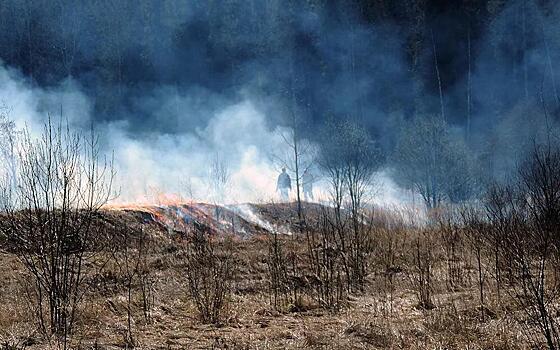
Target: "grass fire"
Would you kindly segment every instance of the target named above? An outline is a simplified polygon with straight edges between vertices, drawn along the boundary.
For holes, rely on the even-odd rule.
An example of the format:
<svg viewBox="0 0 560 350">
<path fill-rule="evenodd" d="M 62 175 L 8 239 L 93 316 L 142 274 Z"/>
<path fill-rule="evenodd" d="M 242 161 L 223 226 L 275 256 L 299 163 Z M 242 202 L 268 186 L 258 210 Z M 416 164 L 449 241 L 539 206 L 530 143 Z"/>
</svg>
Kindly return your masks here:
<svg viewBox="0 0 560 350">
<path fill-rule="evenodd" d="M 557 72 L 560 55 L 560 4 L 545 0 L 401 1 L 247 0 L 209 1 L 165 0 L 103 0 L 84 2 L 65 0 L 5 0 L 0 3 L 0 350 L 80 349 L 560 349 L 560 103 Z"/>
</svg>

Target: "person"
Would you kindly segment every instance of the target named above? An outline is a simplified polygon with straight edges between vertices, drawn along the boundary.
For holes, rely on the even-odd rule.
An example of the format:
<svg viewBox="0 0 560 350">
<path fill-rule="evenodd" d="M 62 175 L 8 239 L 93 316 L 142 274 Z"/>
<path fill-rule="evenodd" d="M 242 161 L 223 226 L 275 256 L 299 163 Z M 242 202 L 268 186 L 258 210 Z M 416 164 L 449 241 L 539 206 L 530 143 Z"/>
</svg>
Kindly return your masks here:
<svg viewBox="0 0 560 350">
<path fill-rule="evenodd" d="M 314 180 L 309 169 L 305 169 L 302 178 L 303 185 L 304 199 L 306 201 L 312 201 L 313 199 L 313 184 Z"/>
<path fill-rule="evenodd" d="M 287 201 L 289 198 L 289 192 L 291 189 L 291 181 L 290 176 L 286 173 L 286 168 L 282 168 L 282 172 L 281 173 L 278 177 L 277 184 L 277 190 L 280 194 L 282 200 Z"/>
</svg>

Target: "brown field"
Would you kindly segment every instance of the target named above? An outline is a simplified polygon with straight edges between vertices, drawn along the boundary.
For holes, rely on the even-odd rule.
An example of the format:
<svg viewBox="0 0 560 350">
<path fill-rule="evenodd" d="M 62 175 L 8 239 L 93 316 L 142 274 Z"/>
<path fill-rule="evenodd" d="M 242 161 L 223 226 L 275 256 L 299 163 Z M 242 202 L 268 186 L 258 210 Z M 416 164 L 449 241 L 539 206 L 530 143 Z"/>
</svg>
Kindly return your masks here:
<svg viewBox="0 0 560 350">
<path fill-rule="evenodd" d="M 524 315 L 503 289 L 499 300 L 491 275 L 491 260 L 485 260 L 484 299 L 484 320 L 481 315 L 474 254 L 464 241 L 458 241 L 454 270 L 455 278 L 451 286 L 445 242 L 440 231 L 432 230 L 429 235 L 417 229 L 391 229 L 379 224 L 372 234 L 374 239 L 368 261 L 366 282 L 363 290 L 346 294 L 338 308 L 330 309 L 322 306 L 314 296 L 312 282 L 308 277 L 307 243 L 305 235 L 279 236 L 279 243 L 293 258 L 299 272 L 297 305 L 287 303 L 276 309 L 272 303 L 268 262 L 272 236 L 258 232 L 247 238 L 224 239 L 215 235 L 212 243 L 222 250 L 228 242 L 234 260 L 231 287 L 221 321 L 215 324 L 202 324 L 189 293 L 184 232 L 171 233 L 156 221 L 146 222 L 142 212 L 123 213 L 106 212 L 103 219 L 110 225 L 118 221 L 127 225 L 142 225 L 148 234 L 150 243 L 146 259 L 153 282 L 153 305 L 149 322 L 144 318 L 140 284 L 133 279 L 130 304 L 132 341 L 127 341 L 127 298 L 126 277 L 118 260 L 120 255 L 102 249 L 88 263 L 96 266 L 86 278 L 87 292 L 80 304 L 74 332 L 71 337 L 71 347 L 79 349 L 114 349 L 134 347 L 140 349 L 467 349 L 529 349 L 525 330 L 519 326 Z M 5 253 L 0 255 L 0 344 L 3 349 L 40 349 L 57 348 L 56 339 L 47 339 L 39 332 L 28 295 L 32 279 L 15 255 Z M 415 276 L 415 243 L 420 239 L 429 247 L 431 254 L 430 286 L 433 305 L 428 308 L 419 306 Z M 260 215 L 283 225 L 293 225 L 293 207 L 261 207 Z"/>
</svg>

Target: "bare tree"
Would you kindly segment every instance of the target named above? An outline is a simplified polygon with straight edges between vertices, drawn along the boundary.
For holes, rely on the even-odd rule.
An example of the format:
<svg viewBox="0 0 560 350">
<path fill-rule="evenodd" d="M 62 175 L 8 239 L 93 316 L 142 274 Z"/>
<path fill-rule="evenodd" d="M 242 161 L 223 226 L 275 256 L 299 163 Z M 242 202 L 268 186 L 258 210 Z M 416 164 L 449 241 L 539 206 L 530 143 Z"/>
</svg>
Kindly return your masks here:
<svg viewBox="0 0 560 350">
<path fill-rule="evenodd" d="M 229 165 L 226 159 L 224 159 L 218 152 L 214 156 L 210 165 L 209 178 L 212 189 L 215 197 L 218 202 L 223 202 L 226 193 L 227 187 L 231 178 L 231 173 Z"/>
<path fill-rule="evenodd" d="M 8 248 L 15 252 L 33 278 L 36 289 L 33 302 L 36 306 L 37 318 L 41 331 L 47 335 L 60 336 L 65 348 L 75 320 L 79 304 L 85 292 L 84 278 L 87 274 L 88 262 L 95 247 L 96 235 L 92 223 L 100 209 L 112 196 L 112 180 L 114 176 L 112 161 L 105 160 L 100 156 L 98 138 L 93 132 L 88 139 L 80 133 L 70 131 L 68 124 L 61 121 L 55 125 L 49 117 L 39 138 L 33 137 L 26 129 L 18 146 L 18 185 L 15 195 L 3 202 L 4 220 L 0 228 L 8 243 Z"/>
<path fill-rule="evenodd" d="M 57 51 L 64 72 L 67 77 L 71 77 L 79 47 L 79 40 L 82 26 L 81 22 L 82 18 L 78 12 L 79 9 L 62 0 L 58 0 L 52 2 L 54 8 L 59 18 L 59 23 L 52 24 L 57 28 L 55 30 L 60 34 L 54 41 L 52 44 L 52 48 Z"/>
<path fill-rule="evenodd" d="M 314 161 L 316 150 L 314 146 L 308 141 L 301 138 L 300 134 L 301 132 L 299 123 L 295 115 L 289 130 L 280 134 L 283 140 L 288 149 L 287 153 L 278 155 L 274 155 L 276 162 L 282 167 L 287 169 L 294 176 L 295 184 L 298 221 L 303 222 L 302 196 L 302 190 L 303 174 L 310 169 Z"/>
<path fill-rule="evenodd" d="M 436 45 L 434 37 L 433 30 L 430 30 L 431 38 L 433 53 L 434 60 L 434 64 L 438 86 L 440 105 L 440 112 L 441 118 L 445 123 L 446 119 L 446 118 L 444 106 L 444 101 L 442 83 L 439 66 L 438 58 L 437 54 Z"/>
<path fill-rule="evenodd" d="M 17 185 L 16 170 L 16 149 L 15 149 L 19 132 L 16 128 L 15 123 L 10 118 L 10 108 L 3 104 L 0 107 L 0 158 L 3 164 L 3 169 L 0 169 L 0 173 L 2 177 L 1 181 L 4 183 L 4 188 L 8 191 L 4 194 L 8 196 L 13 195 Z"/>
<path fill-rule="evenodd" d="M 466 119 L 466 141 L 469 142 L 471 137 L 472 101 L 472 74 L 471 35 L 471 9 L 467 9 L 467 58 L 467 99 L 466 104 L 467 102 L 466 110 L 467 108 Z"/>
<path fill-rule="evenodd" d="M 424 118 L 417 117 L 402 129 L 393 157 L 394 175 L 395 180 L 404 187 L 414 190 L 422 196 L 426 205 L 430 210 L 439 206 L 445 201 L 460 202 L 469 199 L 476 193 L 477 182 L 473 170 L 474 161 L 464 144 L 459 140 L 452 138 L 447 124 L 440 118 L 433 116 Z"/>
<path fill-rule="evenodd" d="M 226 197 L 226 193 L 231 177 L 231 173 L 229 165 L 226 159 L 222 158 L 219 153 L 216 153 L 210 165 L 209 178 L 210 184 L 214 195 L 215 203 L 215 212 L 216 220 L 220 221 L 221 212 L 221 208 L 218 206 L 223 204 Z"/>
<path fill-rule="evenodd" d="M 325 141 L 319 159 L 320 166 L 327 175 L 330 185 L 331 199 L 335 209 L 334 218 L 340 246 L 345 262 L 345 267 L 350 287 L 363 288 L 366 269 L 367 254 L 371 251 L 369 244 L 371 236 L 369 231 L 371 227 L 367 213 L 364 208 L 367 201 L 373 193 L 375 183 L 374 175 L 381 163 L 382 158 L 379 150 L 365 129 L 352 121 L 332 122 L 325 130 Z M 342 207 L 348 208 L 349 228 L 345 229 L 346 224 Z"/>
</svg>

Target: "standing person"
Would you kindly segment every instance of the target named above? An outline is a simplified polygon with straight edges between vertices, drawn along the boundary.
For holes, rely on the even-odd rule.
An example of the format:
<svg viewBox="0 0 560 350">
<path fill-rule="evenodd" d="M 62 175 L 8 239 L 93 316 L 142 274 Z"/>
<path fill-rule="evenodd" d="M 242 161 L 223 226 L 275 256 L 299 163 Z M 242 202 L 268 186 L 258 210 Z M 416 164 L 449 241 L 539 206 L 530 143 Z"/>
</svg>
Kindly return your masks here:
<svg viewBox="0 0 560 350">
<path fill-rule="evenodd" d="M 313 177 L 308 169 L 305 169 L 305 170 L 302 177 L 303 187 L 304 196 L 304 200 L 308 201 L 312 201 L 314 199 L 313 196 L 313 184 L 314 180 Z"/>
<path fill-rule="evenodd" d="M 286 168 L 282 168 L 282 173 L 278 176 L 277 185 L 277 189 L 280 193 L 281 199 L 286 202 L 289 198 L 289 192 L 291 189 L 291 180 L 289 176 L 286 171 Z"/>
</svg>

